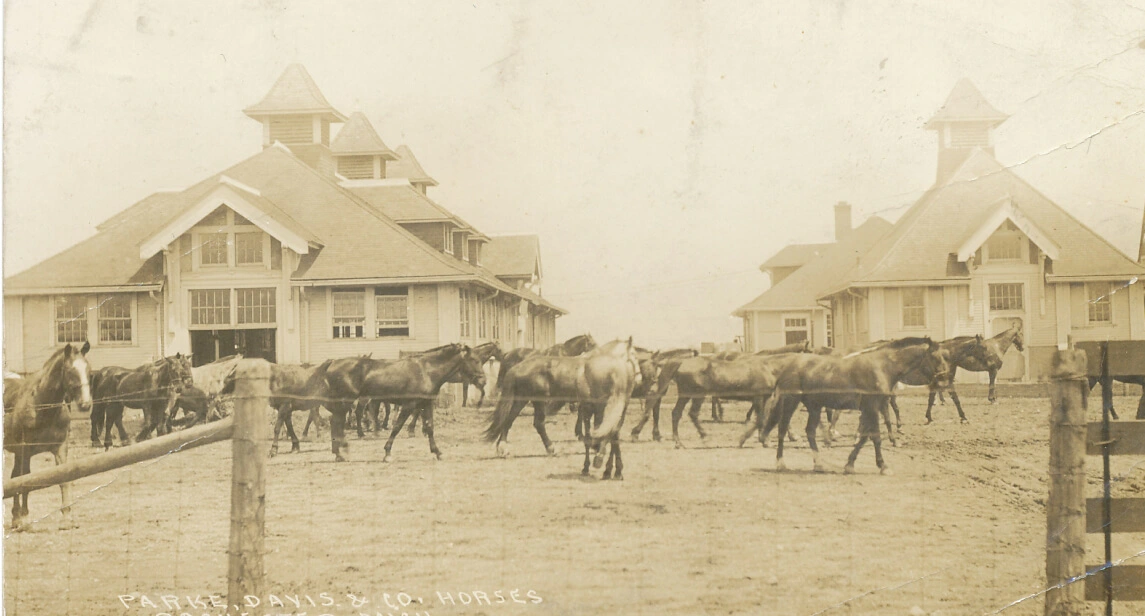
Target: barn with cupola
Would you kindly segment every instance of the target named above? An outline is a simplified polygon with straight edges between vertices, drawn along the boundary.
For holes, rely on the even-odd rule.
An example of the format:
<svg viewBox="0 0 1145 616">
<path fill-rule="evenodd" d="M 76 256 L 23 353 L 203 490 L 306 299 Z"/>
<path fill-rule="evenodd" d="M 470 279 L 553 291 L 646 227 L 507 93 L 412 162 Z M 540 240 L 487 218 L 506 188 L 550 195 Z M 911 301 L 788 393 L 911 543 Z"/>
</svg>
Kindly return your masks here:
<svg viewBox="0 0 1145 616">
<path fill-rule="evenodd" d="M 494 240 L 432 199 L 428 190 L 437 184 L 406 145 L 390 149 L 363 113 L 342 114 L 329 103 L 301 64 L 287 68 L 262 100 L 242 112 L 261 125 L 261 151 L 183 190 L 155 193 L 98 225 L 93 236 L 28 269 L 4 279 L 4 358 L 6 370 L 35 370 L 59 345 L 90 340 L 94 365 L 132 366 L 177 352 L 191 353 L 196 366 L 236 352 L 280 362 L 316 362 L 329 358 L 371 353 L 376 357 L 397 357 L 402 350 L 421 350 L 457 340 L 473 345 L 495 340 L 505 347 L 554 345 L 555 320 L 566 312 L 541 297 L 538 287 L 526 287 L 482 264 L 484 248 Z M 539 244 L 520 259 L 539 258 Z"/>
<path fill-rule="evenodd" d="M 998 378 L 1023 381 L 1046 379 L 1053 351 L 1073 341 L 1145 339 L 1145 266 L 1111 244 L 995 158 L 994 129 L 1009 117 L 991 105 L 969 80 L 961 80 L 925 127 L 937 134 L 938 151 L 936 181 L 892 226 L 874 216 L 852 232 L 837 224 L 848 237 L 830 245 L 781 251 L 772 261 L 791 255 L 799 256 L 784 279 L 773 276 L 772 287 L 734 313 L 744 319 L 745 338 L 753 349 L 781 345 L 784 321 L 820 335 L 814 343 L 849 348 L 884 339 L 923 335 L 942 340 L 962 335 L 993 336 L 1017 324 L 1022 329 L 1026 351 L 1010 348 Z"/>
</svg>

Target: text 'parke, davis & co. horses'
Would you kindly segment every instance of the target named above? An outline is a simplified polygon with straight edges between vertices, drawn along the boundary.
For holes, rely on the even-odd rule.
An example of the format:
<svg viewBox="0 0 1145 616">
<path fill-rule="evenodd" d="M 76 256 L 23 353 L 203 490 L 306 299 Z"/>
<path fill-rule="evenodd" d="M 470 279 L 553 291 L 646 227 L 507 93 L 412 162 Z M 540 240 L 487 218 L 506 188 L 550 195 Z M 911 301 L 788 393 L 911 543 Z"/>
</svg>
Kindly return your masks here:
<svg viewBox="0 0 1145 616">
<path fill-rule="evenodd" d="M 591 449 L 600 452 L 595 463 L 598 467 L 604 454 L 602 443 L 612 444 L 605 476 L 611 478 L 614 459 L 616 466 L 616 478 L 622 478 L 618 436 L 627 404 L 633 389 L 642 381 L 637 354 L 630 340 L 613 341 L 577 357 L 535 355 L 524 360 L 505 373 L 501 386 L 501 396 L 484 435 L 487 442 L 496 442 L 498 455 L 508 456 L 508 434 L 513 422 L 527 404 L 532 403 L 534 410 L 534 426 L 547 452 L 553 455 L 555 451 L 544 426 L 545 416 L 566 404 L 578 404 L 578 424 L 592 424 L 585 439 L 586 456 L 583 474 L 589 473 Z"/>
<path fill-rule="evenodd" d="M 91 411 L 92 396 L 89 368 L 86 358 L 90 345 L 86 341 L 81 349 L 69 344 L 54 353 L 45 363 L 41 370 L 24 379 L 4 379 L 3 405 L 4 449 L 15 454 L 11 477 L 16 478 L 31 473 L 30 462 L 34 455 L 44 452 L 52 453 L 58 466 L 67 461 L 67 439 L 71 422 L 68 410 L 69 404 L 74 403 L 83 412 Z M 25 492 L 13 496 L 12 525 L 13 530 L 21 530 L 27 526 L 29 493 Z M 61 497 L 62 528 L 71 528 L 70 505 L 70 483 L 60 483 Z"/>
<path fill-rule="evenodd" d="M 762 438 L 778 424 L 777 447 L 777 469 L 783 470 L 783 443 L 793 414 L 802 402 L 808 412 L 806 433 L 813 455 L 816 472 L 825 470 L 820 462 L 815 437 L 822 408 L 860 410 L 859 438 L 848 459 L 845 471 L 852 472 L 859 452 L 869 438 L 873 443 L 877 465 L 882 473 L 889 474 L 890 470 L 882 457 L 879 417 L 886 414 L 895 385 L 910 371 L 919 371 L 942 388 L 949 384 L 950 363 L 939 344 L 927 338 L 905 338 L 843 357 L 808 354 L 798 355 L 777 374 L 775 392 L 763 413 L 758 416 L 763 422 L 760 429 Z"/>
</svg>

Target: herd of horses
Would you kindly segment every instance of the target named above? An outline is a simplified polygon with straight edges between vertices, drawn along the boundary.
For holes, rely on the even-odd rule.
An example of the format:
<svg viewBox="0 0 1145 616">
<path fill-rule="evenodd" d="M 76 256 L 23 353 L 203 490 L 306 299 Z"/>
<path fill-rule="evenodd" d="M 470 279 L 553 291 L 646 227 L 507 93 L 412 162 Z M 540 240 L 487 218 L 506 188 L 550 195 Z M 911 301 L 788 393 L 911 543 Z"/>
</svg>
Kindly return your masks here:
<svg viewBox="0 0 1145 616">
<path fill-rule="evenodd" d="M 434 404 L 444 383 L 478 387 L 485 400 L 485 365 L 495 361 L 499 395 L 483 435 L 500 456 L 508 456 L 509 430 L 525 406 L 533 406 L 533 426 L 549 454 L 555 451 L 544 421 L 567 404 L 577 416 L 576 431 L 584 445 L 583 475 L 604 465 L 603 478 L 623 479 L 620 434 L 629 400 L 640 400 L 641 416 L 629 434 L 636 441 L 650 419 L 653 439 L 660 440 L 660 403 L 674 384 L 678 398 L 672 410 L 672 436 L 677 447 L 683 447 L 678 428 L 685 409 L 702 440 L 707 435 L 698 418 L 704 399 L 750 402 L 740 446 L 756 431 L 762 444 L 777 429 L 776 465 L 784 470 L 783 452 L 792 419 L 799 406 L 807 409 L 806 435 L 817 471 L 824 471 L 815 437 L 826 410 L 831 440 L 841 410 L 859 410 L 859 433 L 843 471 L 852 472 L 861 448 L 870 440 L 880 473 L 891 473 L 882 453 L 881 419 L 893 444 L 895 431 L 902 428 L 894 391 L 899 384 L 930 387 L 926 418 L 929 424 L 936 396 L 948 392 L 963 422 L 968 421 L 953 384 L 957 369 L 990 373 L 989 400 L 995 401 L 995 379 L 1010 346 L 1023 351 L 1022 331 L 1017 325 L 993 337 L 965 336 L 939 342 L 921 336 L 876 342 L 854 349 L 812 348 L 805 342 L 753 353 L 732 352 L 702 355 L 690 348 L 653 351 L 634 346 L 631 338 L 598 345 L 588 333 L 545 349 L 518 348 L 504 353 L 494 342 L 475 347 L 454 343 L 388 360 L 365 356 L 331 359 L 316 365 L 270 365 L 270 405 L 277 413 L 271 454 L 277 453 L 279 433 L 284 426 L 296 452 L 300 446 L 291 421 L 294 411 L 308 411 L 313 422 L 320 407 L 329 411 L 331 450 L 338 462 L 347 459 L 346 422 L 354 417 L 361 436 L 363 418 L 377 430 L 388 428 L 391 409 L 398 409 L 385 449 L 384 461 L 390 461 L 393 442 L 407 421 L 421 420 L 431 453 L 442 458 L 434 436 Z M 122 424 L 123 408 L 141 409 L 145 420 L 136 440 L 224 416 L 241 355 L 193 368 L 189 356 L 177 354 L 130 370 L 114 366 L 93 370 L 86 363 L 87 343 L 81 348 L 68 344 L 56 351 L 36 374 L 4 380 L 4 448 L 15 455 L 12 477 L 28 474 L 30 456 L 50 451 L 58 464 L 67 459 L 68 407 L 90 412 L 92 446 L 110 448 L 116 428 L 121 444 L 131 441 Z M 13 527 L 20 528 L 27 520 L 27 493 L 13 499 Z M 65 526 L 69 524 L 67 484 L 61 485 Z"/>
</svg>

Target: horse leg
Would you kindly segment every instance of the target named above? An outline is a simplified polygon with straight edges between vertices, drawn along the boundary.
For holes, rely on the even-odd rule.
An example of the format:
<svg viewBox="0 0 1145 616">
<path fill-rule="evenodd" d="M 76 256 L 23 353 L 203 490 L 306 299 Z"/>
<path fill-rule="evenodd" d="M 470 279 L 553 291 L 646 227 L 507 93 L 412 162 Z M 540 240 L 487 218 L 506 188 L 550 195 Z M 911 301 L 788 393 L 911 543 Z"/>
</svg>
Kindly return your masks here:
<svg viewBox="0 0 1145 616">
<path fill-rule="evenodd" d="M 897 397 L 892 395 L 890 399 L 890 405 L 894 412 L 895 418 L 895 423 L 896 431 L 901 432 L 901 420 L 900 411 L 896 401 Z M 890 427 L 888 423 L 888 431 Z"/>
<path fill-rule="evenodd" d="M 602 480 L 607 480 L 612 478 L 616 447 L 614 445 L 610 450 L 610 451 L 602 476 Z"/>
<path fill-rule="evenodd" d="M 364 403 L 362 399 L 358 399 L 353 404 L 353 413 L 354 413 L 356 429 L 358 438 L 364 438 L 362 422 L 364 412 L 363 405 Z"/>
<path fill-rule="evenodd" d="M 819 452 L 815 438 L 820 421 L 822 407 L 815 405 L 808 407 L 808 419 L 805 431 L 807 437 L 808 443 L 813 455 L 813 468 L 815 472 L 826 472 L 826 468 L 821 462 L 819 456 Z"/>
<path fill-rule="evenodd" d="M 879 409 L 873 406 L 871 402 L 863 400 L 860 404 L 860 411 L 859 432 L 858 439 L 849 457 L 844 470 L 845 474 L 850 474 L 854 473 L 854 465 L 861 450 L 869 438 L 872 438 L 872 434 L 877 434 L 879 430 L 878 419 L 879 421 Z"/>
<path fill-rule="evenodd" d="M 590 474 L 591 454 L 591 439 L 585 437 L 583 441 L 585 452 L 585 456 L 582 471 L 582 476 L 587 476 Z M 581 413 L 583 413 L 583 407 L 586 405 L 582 405 Z"/>
<path fill-rule="evenodd" d="M 27 521 L 27 492 L 18 493 L 13 496 L 12 519 L 12 531 L 19 531 L 25 528 Z M 24 452 L 25 446 L 17 446 L 11 476 L 14 479 L 30 472 L 30 466 L 26 471 L 24 467 L 28 466 L 29 458 Z"/>
<path fill-rule="evenodd" d="M 678 425 L 683 412 L 683 408 L 687 405 L 690 399 L 681 395 L 678 399 L 672 411 L 672 419 L 673 437 L 676 448 L 683 448 L 684 446 L 680 440 L 678 432 Z"/>
<path fill-rule="evenodd" d="M 997 373 L 997 370 L 989 370 L 989 383 L 988 400 L 991 404 L 995 404 L 997 402 L 996 395 L 995 385 Z"/>
<path fill-rule="evenodd" d="M 545 417 L 546 415 L 543 401 L 533 401 L 534 416 L 533 419 L 533 424 L 543 443 L 547 453 L 550 455 L 555 455 L 555 450 L 551 441 L 547 434 L 545 426 Z M 579 413 L 578 418 L 577 425 L 580 426 Z"/>
<path fill-rule="evenodd" d="M 389 437 L 385 445 L 385 454 L 383 462 L 390 462 L 392 445 L 398 433 L 400 433 L 406 421 L 414 411 L 414 404 L 400 404 L 398 415 L 395 421 Z"/>
<path fill-rule="evenodd" d="M 956 391 L 952 388 L 949 390 L 951 399 L 953 402 L 958 412 L 960 419 L 961 423 L 965 424 L 969 422 L 963 410 L 958 396 Z"/>
<path fill-rule="evenodd" d="M 285 422 L 285 414 L 288 413 L 289 404 L 283 404 L 277 411 L 276 418 L 273 430 L 273 436 L 272 445 L 269 452 L 269 456 L 272 457 L 276 456 L 278 452 L 278 442 L 282 428 Z"/>
<path fill-rule="evenodd" d="M 752 413 L 755 412 L 757 418 L 759 415 L 759 411 L 755 409 L 762 405 L 758 398 L 757 400 L 753 400 L 744 423 L 744 429 L 738 441 L 738 445 L 741 449 L 749 437 L 756 431 L 759 421 L 751 422 Z"/>
<path fill-rule="evenodd" d="M 291 453 L 299 453 L 301 452 L 299 439 L 294 430 L 292 419 L 294 409 L 292 404 L 285 417 L 285 424 L 288 436 L 289 436 L 292 442 Z"/>
<path fill-rule="evenodd" d="M 719 399 L 715 397 L 711 397 L 711 419 L 713 422 L 717 422 L 721 421 L 720 407 Z"/>
<path fill-rule="evenodd" d="M 111 424 L 113 424 L 119 434 L 121 445 L 130 445 L 132 441 L 125 428 L 123 423 L 124 405 L 120 403 L 109 407 L 107 416 L 105 417 L 106 433 L 106 446 L 110 448 L 111 442 Z"/>
<path fill-rule="evenodd" d="M 790 420 L 797 405 L 787 405 L 791 407 L 790 412 L 786 407 L 774 409 L 781 414 L 779 418 L 777 437 L 777 444 L 776 471 L 786 471 L 786 466 L 783 457 L 784 442 L 788 432 Z"/>
<path fill-rule="evenodd" d="M 893 473 L 883 458 L 881 447 L 881 437 L 878 426 L 876 421 L 874 425 L 874 430 L 871 436 L 871 440 L 874 446 L 877 467 L 880 469 L 880 473 L 884 475 L 892 475 Z M 885 408 L 881 409 L 885 412 L 886 401 L 880 401 L 876 403 Z M 892 445 L 894 441 L 892 437 Z"/>
<path fill-rule="evenodd" d="M 613 435 L 613 440 L 612 453 L 615 457 L 615 473 L 612 478 L 619 481 L 624 479 L 622 474 L 623 466 L 620 448 L 619 435 L 618 433 Z"/>
<path fill-rule="evenodd" d="M 706 439 L 707 436 L 700 423 L 699 419 L 699 415 L 702 408 L 703 398 L 701 397 L 693 399 L 692 405 L 689 411 L 689 417 L 697 430 L 702 441 Z"/>
<path fill-rule="evenodd" d="M 833 409 L 830 417 L 829 434 L 832 441 L 840 437 L 841 436 L 837 429 L 837 423 L 842 414 L 842 409 Z"/>
<path fill-rule="evenodd" d="M 91 442 L 92 446 L 97 448 L 103 446 L 100 438 L 100 434 L 103 430 L 105 419 L 105 405 L 101 403 L 97 403 L 92 405 L 91 418 L 90 416 L 91 425 Z"/>
<path fill-rule="evenodd" d="M 514 398 L 511 403 L 508 415 L 502 425 L 504 426 L 501 433 L 498 437 L 496 445 L 496 450 L 499 457 L 508 457 L 510 453 L 507 445 L 509 441 L 508 435 L 513 423 L 519 415 L 521 411 L 529 401 L 526 399 Z"/>
<path fill-rule="evenodd" d="M 318 411 L 316 406 L 309 411 L 306 423 L 305 423 L 302 437 L 304 438 L 308 437 L 308 432 L 312 424 L 314 425 L 317 433 L 317 424 L 316 419 Z"/>
<path fill-rule="evenodd" d="M 382 428 L 387 431 L 391 426 L 390 421 L 392 406 L 388 401 L 383 403 L 385 412 L 382 424 Z"/>
<path fill-rule="evenodd" d="M 932 410 L 935 402 L 936 396 L 941 396 L 942 394 L 941 390 L 931 389 L 928 396 L 928 405 L 926 411 L 926 425 L 933 423 Z"/>
<path fill-rule="evenodd" d="M 425 401 L 421 411 L 421 416 L 423 424 L 423 429 L 428 439 L 430 450 L 435 456 L 437 460 L 441 460 L 443 456 L 435 441 L 433 421 L 434 402 L 432 399 Z"/>
<path fill-rule="evenodd" d="M 329 409 L 331 412 L 330 429 L 332 453 L 335 453 L 335 462 L 340 462 L 347 461 L 342 452 L 348 451 L 348 444 L 345 438 L 345 430 L 347 417 L 351 410 L 351 403 L 341 402 L 337 402 L 332 404 Z"/>
<path fill-rule="evenodd" d="M 408 436 L 412 438 L 415 434 L 416 427 L 419 419 L 422 419 L 424 423 L 424 421 L 420 407 L 417 407 L 412 415 L 412 419 L 409 425 L 408 432 Z"/>
<path fill-rule="evenodd" d="M 77 528 L 77 526 L 72 519 L 71 512 L 71 508 L 72 500 L 70 496 L 71 488 L 71 482 L 64 482 L 59 485 L 61 493 L 61 510 L 62 519 L 59 527 L 61 531 Z M 68 455 L 68 445 L 66 439 L 53 454 L 55 459 L 56 466 L 64 465 L 67 461 Z"/>
<path fill-rule="evenodd" d="M 634 441 L 638 440 L 641 433 L 651 414 L 651 406 L 653 402 L 653 397 L 647 397 L 642 401 L 641 408 L 641 416 L 630 432 L 631 439 Z"/>
<path fill-rule="evenodd" d="M 145 440 L 150 437 L 151 431 L 157 427 L 157 422 L 155 419 L 156 412 L 144 403 L 143 408 L 144 422 L 140 432 L 136 438 L 136 442 Z"/>
<path fill-rule="evenodd" d="M 657 397 L 654 402 L 652 409 L 653 433 L 653 440 L 657 442 L 662 441 L 662 436 L 659 427 L 660 410 L 662 398 L 661 397 Z"/>
</svg>

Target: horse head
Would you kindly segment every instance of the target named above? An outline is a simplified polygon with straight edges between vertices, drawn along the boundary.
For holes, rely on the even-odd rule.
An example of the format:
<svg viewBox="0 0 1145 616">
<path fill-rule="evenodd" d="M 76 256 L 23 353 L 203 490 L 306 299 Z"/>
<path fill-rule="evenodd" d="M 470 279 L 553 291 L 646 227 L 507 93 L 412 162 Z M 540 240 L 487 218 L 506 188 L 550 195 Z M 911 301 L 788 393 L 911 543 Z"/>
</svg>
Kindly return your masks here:
<svg viewBox="0 0 1145 616">
<path fill-rule="evenodd" d="M 930 375 L 933 383 L 939 387 L 948 387 L 950 383 L 952 360 L 950 351 L 928 337 L 923 338 L 927 346 L 927 352 L 922 361 L 924 374 Z"/>
<path fill-rule="evenodd" d="M 590 334 L 586 333 L 571 338 L 565 342 L 562 346 L 567 356 L 577 356 L 594 349 L 598 346 L 593 338 Z"/>
<path fill-rule="evenodd" d="M 1012 332 L 1011 339 L 1013 344 L 1019 352 L 1024 352 L 1023 333 L 1022 327 L 1020 322 L 1017 322 L 1010 328 Z"/>
<path fill-rule="evenodd" d="M 470 347 L 463 345 L 458 345 L 457 354 L 459 363 L 456 371 L 466 380 L 480 389 L 484 389 L 486 382 L 485 372 L 482 368 L 483 362 L 481 357 L 474 353 Z"/>
<path fill-rule="evenodd" d="M 62 389 L 65 402 L 76 402 L 81 411 L 86 412 L 90 411 L 92 403 L 90 368 L 85 356 L 90 349 L 90 343 L 86 341 L 80 349 L 75 347 L 69 343 L 60 351 L 56 364 L 49 370 L 49 375 Z"/>
</svg>

